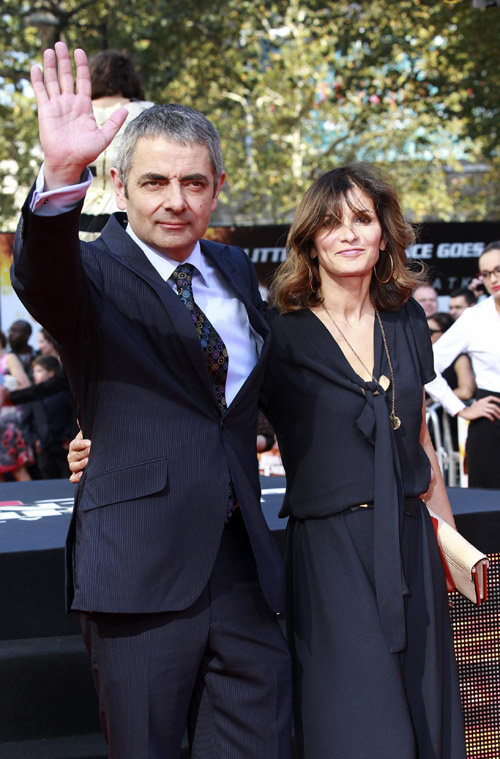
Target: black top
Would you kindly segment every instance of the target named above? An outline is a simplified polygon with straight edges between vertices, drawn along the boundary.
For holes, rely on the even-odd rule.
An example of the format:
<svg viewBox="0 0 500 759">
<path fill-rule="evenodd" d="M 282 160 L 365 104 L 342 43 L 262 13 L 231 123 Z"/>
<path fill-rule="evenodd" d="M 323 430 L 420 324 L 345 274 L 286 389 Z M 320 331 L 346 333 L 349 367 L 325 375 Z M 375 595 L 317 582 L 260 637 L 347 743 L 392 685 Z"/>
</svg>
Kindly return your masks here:
<svg viewBox="0 0 500 759">
<path fill-rule="evenodd" d="M 351 506 L 367 502 L 374 503 L 374 544 L 375 588 L 381 621 L 390 651 L 402 651 L 406 644 L 404 597 L 408 591 L 402 569 L 400 545 L 400 529 L 405 497 L 417 497 L 428 489 L 431 465 L 419 441 L 422 420 L 423 384 L 434 378 L 432 346 L 425 314 L 415 301 L 411 300 L 397 312 L 388 312 L 381 315 L 395 377 L 395 412 L 401 421 L 401 428 L 394 430 L 390 422 L 392 383 L 387 392 L 375 381 L 366 382 L 353 370 L 336 341 L 322 322 L 308 309 L 276 317 L 272 322 L 273 344 L 262 397 L 264 409 L 276 433 L 287 478 L 287 490 L 280 515 L 302 519 L 324 517 L 340 512 Z M 391 377 L 380 326 L 375 318 L 374 333 L 374 378 Z"/>
<path fill-rule="evenodd" d="M 349 506 L 374 500 L 374 471 L 373 418 L 365 392 L 374 384 L 366 382 L 354 372 L 336 341 L 319 318 L 307 308 L 298 312 L 278 316 L 272 321 L 273 343 L 262 397 L 263 407 L 276 433 L 287 477 L 287 491 L 281 515 L 302 518 L 325 516 L 343 510 Z M 430 472 L 428 460 L 419 442 L 423 396 L 421 386 L 434 378 L 432 346 L 425 314 L 419 305 L 412 299 L 397 312 L 381 313 L 396 381 L 396 413 L 402 421 L 401 428 L 394 433 L 400 460 L 404 496 L 418 496 L 427 490 Z M 375 377 L 390 374 L 379 325 L 375 319 L 374 333 Z M 385 397 L 388 415 L 391 407 L 391 386 Z"/>
</svg>

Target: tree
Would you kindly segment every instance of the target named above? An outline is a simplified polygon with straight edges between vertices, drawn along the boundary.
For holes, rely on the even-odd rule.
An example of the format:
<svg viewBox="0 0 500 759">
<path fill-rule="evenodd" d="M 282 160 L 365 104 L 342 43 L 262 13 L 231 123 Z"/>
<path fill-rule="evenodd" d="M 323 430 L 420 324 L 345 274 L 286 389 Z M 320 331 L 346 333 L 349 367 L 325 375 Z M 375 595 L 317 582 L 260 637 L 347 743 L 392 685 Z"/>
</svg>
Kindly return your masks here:
<svg viewBox="0 0 500 759">
<path fill-rule="evenodd" d="M 397 3 L 326 2 L 322 0 L 213 0 L 210 4 L 192 0 L 136 0 L 133 14 L 117 0 L 69 0 L 56 4 L 45 0 L 43 7 L 60 20 L 58 29 L 71 47 L 83 43 L 89 54 L 107 46 L 132 52 L 145 81 L 147 97 L 155 102 L 180 101 L 205 112 L 221 130 L 225 161 L 229 179 L 215 218 L 228 223 L 287 220 L 305 188 L 318 173 L 347 160 L 366 160 L 383 166 L 400 187 L 409 216 L 414 220 L 429 218 L 482 218 L 498 211 L 489 207 L 489 198 L 499 192 L 492 122 L 498 123 L 496 56 L 497 39 L 489 11 L 482 12 L 463 3 L 452 6 L 430 0 L 401 0 Z M 13 12 L 4 14 L 0 28 L 0 51 L 7 54 L 9 33 L 19 53 L 4 57 L 3 76 L 10 89 L 4 103 L 6 126 L 0 134 L 0 163 L 15 143 L 18 152 L 19 180 L 26 185 L 35 130 L 25 78 L 29 63 L 40 58 L 37 30 L 23 23 Z M 481 163 L 483 171 L 474 173 L 474 192 L 464 165 Z M 485 192 L 485 181 L 492 181 L 496 190 Z M 479 68 L 469 50 L 479 51 Z M 19 117 L 24 125 L 16 133 Z"/>
</svg>

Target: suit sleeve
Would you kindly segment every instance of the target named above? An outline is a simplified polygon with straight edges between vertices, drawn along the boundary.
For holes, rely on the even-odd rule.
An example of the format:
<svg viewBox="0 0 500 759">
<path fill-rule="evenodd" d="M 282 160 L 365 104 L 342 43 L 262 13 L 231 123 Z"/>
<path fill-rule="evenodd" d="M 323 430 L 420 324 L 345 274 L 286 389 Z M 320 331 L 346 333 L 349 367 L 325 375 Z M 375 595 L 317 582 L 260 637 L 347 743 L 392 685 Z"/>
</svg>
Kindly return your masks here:
<svg viewBox="0 0 500 759">
<path fill-rule="evenodd" d="M 60 345 L 67 346 L 73 343 L 77 346 L 88 337 L 88 320 L 90 292 L 88 280 L 83 269 L 78 231 L 78 223 L 81 205 L 71 211 L 55 216 L 42 216 L 34 214 L 29 210 L 31 193 L 23 208 L 21 219 L 15 236 L 11 277 L 14 290 L 33 317 L 43 325 Z"/>
</svg>

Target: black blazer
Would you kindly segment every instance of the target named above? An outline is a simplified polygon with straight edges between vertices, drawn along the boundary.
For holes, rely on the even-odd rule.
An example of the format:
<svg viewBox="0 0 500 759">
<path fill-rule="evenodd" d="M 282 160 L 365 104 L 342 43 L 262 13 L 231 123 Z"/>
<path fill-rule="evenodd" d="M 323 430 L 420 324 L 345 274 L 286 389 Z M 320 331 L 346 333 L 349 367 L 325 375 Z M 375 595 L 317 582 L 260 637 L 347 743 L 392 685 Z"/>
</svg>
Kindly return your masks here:
<svg viewBox="0 0 500 759">
<path fill-rule="evenodd" d="M 283 573 L 280 553 L 262 515 L 256 453 L 257 402 L 270 342 L 254 267 L 241 249 L 202 240 L 202 250 L 246 307 L 250 323 L 263 340 L 260 358 L 223 418 L 219 412 L 197 336 L 187 310 L 175 293 L 163 280 L 124 229 L 124 214 L 114 214 L 95 243 L 80 243 L 78 233 L 79 208 L 56 217 L 35 216 L 28 209 L 29 197 L 15 239 L 12 280 L 15 290 L 32 315 L 50 332 L 57 344 L 76 401 L 83 434 L 93 440 L 89 463 L 79 486 L 67 546 L 68 603 L 71 609 L 113 612 L 153 612 L 185 609 L 198 597 L 210 577 L 224 524 L 229 479 L 233 482 L 251 542 L 264 595 L 273 611 L 283 609 Z"/>
</svg>

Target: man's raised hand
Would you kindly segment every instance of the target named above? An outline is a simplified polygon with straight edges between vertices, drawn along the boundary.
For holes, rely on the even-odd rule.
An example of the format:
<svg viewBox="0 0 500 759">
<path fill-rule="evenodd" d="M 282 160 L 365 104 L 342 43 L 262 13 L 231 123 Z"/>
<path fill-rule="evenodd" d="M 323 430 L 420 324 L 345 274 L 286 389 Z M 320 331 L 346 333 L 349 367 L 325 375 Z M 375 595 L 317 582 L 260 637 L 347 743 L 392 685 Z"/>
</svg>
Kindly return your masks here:
<svg viewBox="0 0 500 759">
<path fill-rule="evenodd" d="M 32 66 L 31 80 L 38 108 L 40 142 L 44 153 L 44 167 L 45 189 L 50 190 L 80 182 L 81 172 L 96 159 L 111 142 L 127 117 L 127 110 L 122 108 L 115 111 L 100 130 L 97 126 L 92 109 L 90 75 L 86 53 L 79 48 L 74 51 L 76 77 L 74 81 L 68 47 L 62 42 L 56 42 L 55 50 L 49 49 L 44 52 L 44 66 L 43 75 L 39 66 Z"/>
</svg>

